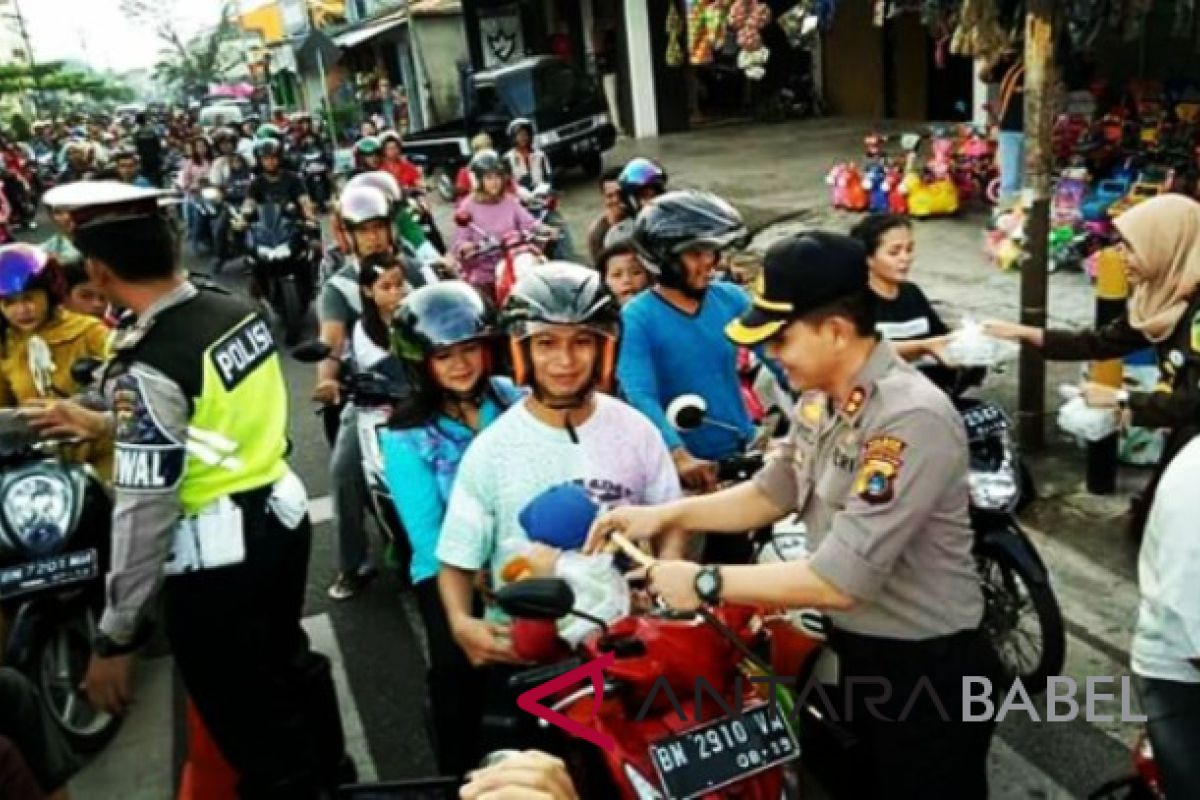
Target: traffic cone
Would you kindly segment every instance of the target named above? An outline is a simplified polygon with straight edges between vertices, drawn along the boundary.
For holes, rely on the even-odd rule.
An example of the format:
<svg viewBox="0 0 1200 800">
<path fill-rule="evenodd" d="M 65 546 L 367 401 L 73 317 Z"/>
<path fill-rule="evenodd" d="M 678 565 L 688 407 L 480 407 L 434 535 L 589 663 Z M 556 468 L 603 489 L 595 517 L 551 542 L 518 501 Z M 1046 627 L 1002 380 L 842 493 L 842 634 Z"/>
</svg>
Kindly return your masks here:
<svg viewBox="0 0 1200 800">
<path fill-rule="evenodd" d="M 228 763 L 209 734 L 191 699 L 187 703 L 187 719 L 188 753 L 182 772 L 177 800 L 236 800 L 237 772 Z"/>
</svg>

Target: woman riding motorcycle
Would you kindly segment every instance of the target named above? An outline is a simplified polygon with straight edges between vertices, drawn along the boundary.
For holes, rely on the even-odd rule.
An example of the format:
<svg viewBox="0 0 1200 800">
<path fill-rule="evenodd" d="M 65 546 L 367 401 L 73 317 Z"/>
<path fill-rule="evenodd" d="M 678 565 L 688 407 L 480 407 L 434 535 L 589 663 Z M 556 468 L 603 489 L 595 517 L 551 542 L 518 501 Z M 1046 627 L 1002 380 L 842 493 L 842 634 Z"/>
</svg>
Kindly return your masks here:
<svg viewBox="0 0 1200 800">
<path fill-rule="evenodd" d="M 419 191 L 423 190 L 421 170 L 403 155 L 403 148 L 402 139 L 399 133 L 390 130 L 385 132 L 378 137 L 381 144 L 382 154 L 381 168 L 391 174 L 404 189 Z"/>
<path fill-rule="evenodd" d="M 445 511 L 459 463 L 472 439 L 521 396 L 509 380 L 494 376 L 500 362 L 494 339 L 497 333 L 493 311 L 466 282 L 448 281 L 416 290 L 400 304 L 393 330 L 393 352 L 404 361 L 414 388 L 409 400 L 398 408 L 387 430 L 380 435 L 386 480 L 412 546 L 411 579 L 429 642 L 430 658 L 428 681 L 432 711 L 434 746 L 440 773 L 459 776 L 479 762 L 477 732 L 484 683 L 452 636 L 438 588 L 436 551 Z"/>
<path fill-rule="evenodd" d="M 60 265 L 44 251 L 34 246 L 19 243 L 0 247 L 0 407 L 10 407 L 72 397 L 83 389 L 72 376 L 72 365 L 83 358 L 107 359 L 109 347 L 109 329 L 98 319 L 74 313 L 62 307 L 67 289 Z M 111 443 L 105 447 L 94 443 L 81 446 L 78 457 L 106 470 L 111 467 Z"/>
<path fill-rule="evenodd" d="M 476 188 L 472 195 L 460 204 L 456 217 L 470 216 L 469 224 L 458 226 L 451 248 L 462 265 L 462 276 L 474 286 L 492 303 L 496 298 L 496 266 L 502 255 L 498 252 L 478 256 L 479 250 L 491 240 L 501 240 L 513 233 L 525 234 L 541 229 L 549 235 L 555 234 L 552 230 L 540 225 L 508 190 L 509 176 L 503 160 L 493 151 L 488 150 L 476 154 L 470 165 L 476 180 Z"/>
</svg>

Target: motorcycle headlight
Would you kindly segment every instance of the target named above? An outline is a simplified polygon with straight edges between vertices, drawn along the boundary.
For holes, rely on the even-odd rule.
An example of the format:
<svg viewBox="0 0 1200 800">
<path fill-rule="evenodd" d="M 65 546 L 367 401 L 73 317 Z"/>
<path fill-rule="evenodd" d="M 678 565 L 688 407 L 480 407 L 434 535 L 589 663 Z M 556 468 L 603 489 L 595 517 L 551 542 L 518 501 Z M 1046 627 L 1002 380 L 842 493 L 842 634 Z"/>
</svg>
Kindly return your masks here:
<svg viewBox="0 0 1200 800">
<path fill-rule="evenodd" d="M 201 198 L 207 202 L 215 204 L 220 203 L 222 198 L 220 190 L 213 187 L 206 187 L 201 192 Z"/>
<path fill-rule="evenodd" d="M 2 509 L 8 530 L 22 548 L 33 555 L 43 555 L 51 553 L 62 544 L 70 527 L 73 507 L 71 486 L 66 478 L 46 472 L 36 472 L 16 479 L 8 485 L 3 496 Z"/>
<path fill-rule="evenodd" d="M 261 245 L 257 247 L 257 253 L 260 257 L 265 258 L 270 258 L 272 253 L 272 248 L 267 246 Z"/>
<path fill-rule="evenodd" d="M 277 246 L 273 251 L 272 256 L 277 259 L 282 260 L 288 259 L 291 255 L 291 247 L 287 244 Z"/>
<path fill-rule="evenodd" d="M 1013 511 L 1019 498 L 1020 488 L 1015 459 L 1009 457 L 994 471 L 971 470 L 969 477 L 969 484 L 972 503 L 978 508 L 987 511 Z"/>
<path fill-rule="evenodd" d="M 663 800 L 663 796 L 659 790 L 638 772 L 635 768 L 626 763 L 623 768 L 626 777 L 632 787 L 635 791 L 639 800 Z"/>
</svg>

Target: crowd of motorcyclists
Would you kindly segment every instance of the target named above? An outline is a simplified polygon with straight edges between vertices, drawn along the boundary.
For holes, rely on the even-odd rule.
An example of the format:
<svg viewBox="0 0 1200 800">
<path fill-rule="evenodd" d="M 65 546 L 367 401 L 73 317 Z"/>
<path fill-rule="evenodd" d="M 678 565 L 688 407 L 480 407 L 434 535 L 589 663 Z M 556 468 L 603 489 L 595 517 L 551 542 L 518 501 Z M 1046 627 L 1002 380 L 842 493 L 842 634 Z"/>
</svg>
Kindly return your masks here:
<svg viewBox="0 0 1200 800">
<path fill-rule="evenodd" d="M 302 279 L 316 307 L 322 345 L 312 397 L 326 408 L 337 568 L 328 596 L 346 601 L 365 589 L 379 568 L 368 534 L 369 490 L 361 419 L 380 408 L 348 395 L 348 375 L 371 372 L 391 386 L 378 443 L 380 467 L 407 540 L 390 544 L 416 599 L 429 647 L 430 736 L 440 773 L 469 779 L 463 797 L 573 798 L 581 783 L 554 757 L 529 752 L 470 775 L 487 753 L 516 749 L 558 750 L 545 731 L 494 722 L 517 714 L 511 679 L 528 664 L 515 622 L 494 603 L 495 592 L 520 578 L 564 575 L 563 553 L 604 551 L 613 532 L 644 543 L 650 563 L 634 576 L 649 594 L 677 611 L 729 603 L 823 609 L 846 676 L 884 675 L 903 688 L 928 678 L 945 701 L 961 676 L 1001 674 L 981 623 L 983 601 L 972 557 L 965 444 L 960 417 L 939 385 L 952 333 L 911 277 L 915 242 L 906 219 L 874 214 L 846 235 L 810 231 L 774 244 L 748 273 L 731 261 L 749 237 L 741 215 L 725 200 L 702 191 L 672 191 L 663 165 L 640 157 L 601 175 L 598 215 L 587 231 L 587 259 L 576 253 L 553 200 L 551 164 L 535 146 L 531 121 L 514 120 L 505 154 L 479 138 L 459 180 L 454 235 L 445 242 L 424 196 L 425 175 L 405 157 L 399 133 L 367 131 L 353 146 L 354 169 L 340 188 L 335 185 L 332 144 L 304 112 L 201 131 L 183 114 L 36 124 L 28 145 L 0 139 L 3 168 L 0 219 L 32 225 L 38 200 L 47 189 L 83 181 L 178 193 L 182 239 L 215 267 L 248 255 L 251 297 L 262 310 L 270 297 L 270 262 L 254 259 L 250 222 L 266 207 L 288 208 L 307 238 L 320 242 L 323 212 L 329 210 L 329 240 Z M 1171 461 L 1194 463 L 1200 400 L 1200 204 L 1172 197 L 1149 201 L 1116 221 L 1134 293 L 1127 316 L 1098 333 L 1072 334 L 990 322 L 989 333 L 1039 346 L 1049 359 L 1107 357 L 1150 344 L 1159 348 L 1167 396 L 1083 385 L 1088 405 L 1112 410 L 1115 423 L 1170 427 L 1173 438 L 1139 517 L 1155 550 L 1142 552 L 1143 602 L 1133 657 L 1152 711 L 1149 728 L 1173 797 L 1200 790 L 1189 743 L 1200 746 L 1200 626 L 1178 564 L 1196 560 L 1154 489 L 1180 483 Z M 123 431 L 96 421 L 106 406 L 69 401 L 88 392 L 70 368 L 80 358 L 110 359 L 121 310 L 109 286 L 137 298 L 142 284 L 101 240 L 84 200 L 47 206 L 56 232 L 39 247 L 0 247 L 0 405 L 26 407 L 33 425 L 75 437 L 70 458 L 88 461 L 107 477 Z M 927 707 L 891 727 L 862 721 L 855 732 L 864 742 L 853 796 L 985 797 L 992 724 L 937 724 Z M 810 556 L 755 566 L 752 541 L 744 534 L 795 513 L 808 525 Z M 323 797 L 334 774 L 306 772 L 277 753 L 276 773 L 255 771 L 247 796 Z M 781 440 L 757 478 L 723 486 L 719 466 L 758 438 L 769 409 L 786 421 L 768 434 Z M 531 533 L 534 516 L 561 513 L 570 503 L 591 507 L 589 535 L 547 541 Z M 229 709 L 208 701 L 215 737 L 235 764 L 257 752 L 234 732 Z M 89 696 L 99 706 L 119 711 L 128 701 L 128 677 L 90 671 Z M 688 430 L 673 421 L 675 400 L 700 397 L 706 417 Z M 271 794 L 270 779 L 295 792 L 302 774 L 318 782 L 293 795 Z M 202 695 L 214 688 L 194 671 L 186 676 Z M 164 309 L 149 301 L 123 324 Z M 186 304 L 188 294 L 172 283 L 165 297 Z"/>
</svg>

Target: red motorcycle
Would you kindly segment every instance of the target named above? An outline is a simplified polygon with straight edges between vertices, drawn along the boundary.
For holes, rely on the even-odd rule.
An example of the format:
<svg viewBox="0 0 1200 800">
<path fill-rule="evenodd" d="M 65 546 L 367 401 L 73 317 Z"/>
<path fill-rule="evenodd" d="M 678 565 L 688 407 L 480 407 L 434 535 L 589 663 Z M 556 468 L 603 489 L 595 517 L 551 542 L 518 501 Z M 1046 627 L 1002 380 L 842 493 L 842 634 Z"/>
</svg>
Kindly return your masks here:
<svg viewBox="0 0 1200 800">
<path fill-rule="evenodd" d="M 1166 800 L 1166 796 L 1161 788 L 1160 775 L 1148 735 L 1144 730 L 1139 736 L 1133 747 L 1131 755 L 1134 774 L 1107 783 L 1089 795 L 1087 800 Z"/>
<path fill-rule="evenodd" d="M 498 239 L 475 224 L 469 211 L 460 208 L 455 215 L 455 222 L 460 227 L 470 227 L 481 237 L 481 241 L 468 251 L 458 253 L 460 260 L 467 264 L 479 264 L 494 263 L 495 303 L 501 306 L 516 282 L 537 266 L 546 262 L 544 251 L 555 239 L 539 227 L 528 231 L 511 231 Z M 545 218 L 539 217 L 539 224 Z"/>
<path fill-rule="evenodd" d="M 799 744 L 791 729 L 788 699 L 767 696 L 768 684 L 751 682 L 747 676 L 771 671 L 755 651 L 769 644 L 771 636 L 756 608 L 723 603 L 697 613 L 680 614 L 659 609 L 647 614 L 622 617 L 586 638 L 571 659 L 514 676 L 513 688 L 533 689 L 594 661 L 603 666 L 603 676 L 578 687 L 578 680 L 546 692 L 542 726 L 548 716 L 561 715 L 560 728 L 588 729 L 588 739 L 606 746 L 598 747 L 577 738 L 566 738 L 567 761 L 580 796 L 586 800 L 667 800 L 735 798 L 773 800 L 799 796 L 794 770 L 787 767 L 799 757 Z M 519 622 L 538 621 L 549 624 L 574 612 L 574 594 L 565 580 L 530 579 L 508 584 L 495 594 L 499 605 Z M 560 641 L 559 655 L 571 655 Z"/>
</svg>

